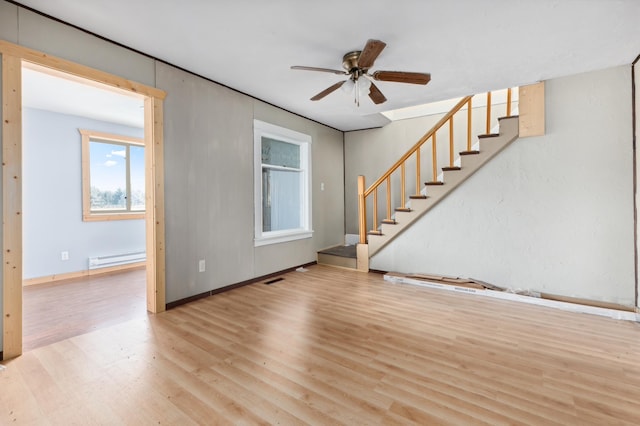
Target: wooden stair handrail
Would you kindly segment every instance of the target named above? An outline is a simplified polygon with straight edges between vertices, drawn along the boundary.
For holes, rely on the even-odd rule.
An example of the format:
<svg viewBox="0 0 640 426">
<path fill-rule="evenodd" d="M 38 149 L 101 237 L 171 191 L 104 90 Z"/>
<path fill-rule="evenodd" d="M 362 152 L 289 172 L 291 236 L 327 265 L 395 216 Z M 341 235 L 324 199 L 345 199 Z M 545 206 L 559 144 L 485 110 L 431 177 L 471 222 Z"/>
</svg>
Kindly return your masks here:
<svg viewBox="0 0 640 426">
<path fill-rule="evenodd" d="M 408 159 L 439 129 L 473 97 L 471 96 L 464 97 L 444 116 L 408 151 L 376 181 L 371 185 L 369 187 L 363 194 L 365 198 L 375 190 L 379 186 Z"/>
<path fill-rule="evenodd" d="M 400 205 L 395 211 L 407 211 L 406 204 L 405 178 L 406 164 L 415 153 L 416 173 L 416 193 L 409 198 L 427 198 L 420 193 L 420 185 L 421 149 L 424 144 L 431 140 L 432 174 L 432 180 L 424 185 L 441 185 L 445 182 L 438 181 L 436 137 L 437 132 L 448 122 L 449 126 L 449 166 L 444 169 L 459 170 L 459 167 L 454 167 L 454 116 L 466 105 L 468 109 L 467 120 L 466 151 L 460 152 L 460 155 L 464 155 L 478 153 L 472 150 L 472 100 L 474 96 L 465 96 L 452 108 L 399 159 L 381 176 L 365 190 L 364 176 L 358 176 L 358 200 L 359 244 L 367 244 L 367 214 L 366 199 L 373 192 L 373 233 L 380 234 L 377 230 L 378 222 L 378 189 L 384 182 L 386 186 L 386 199 L 387 217 L 381 222 L 395 224 L 391 214 L 391 175 L 400 168 Z M 489 135 L 491 128 L 492 92 L 486 92 L 486 125 L 485 134 Z M 507 88 L 506 117 L 511 116 L 512 88 Z"/>
</svg>

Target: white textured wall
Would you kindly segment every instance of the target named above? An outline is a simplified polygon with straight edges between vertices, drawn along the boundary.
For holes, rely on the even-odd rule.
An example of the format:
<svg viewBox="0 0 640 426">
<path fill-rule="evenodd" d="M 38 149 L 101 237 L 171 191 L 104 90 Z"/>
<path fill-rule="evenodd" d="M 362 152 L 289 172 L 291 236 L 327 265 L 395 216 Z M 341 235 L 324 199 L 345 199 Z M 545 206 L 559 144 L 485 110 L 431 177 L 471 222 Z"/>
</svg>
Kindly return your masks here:
<svg viewBox="0 0 640 426">
<path fill-rule="evenodd" d="M 631 113 L 631 78 L 629 65 L 601 71 L 546 81 L 546 136 L 518 139 L 417 223 L 409 232 L 404 233 L 372 258 L 371 268 L 404 272 L 425 272 L 476 278 L 514 289 L 525 289 L 630 305 L 634 305 L 633 179 Z"/>
</svg>

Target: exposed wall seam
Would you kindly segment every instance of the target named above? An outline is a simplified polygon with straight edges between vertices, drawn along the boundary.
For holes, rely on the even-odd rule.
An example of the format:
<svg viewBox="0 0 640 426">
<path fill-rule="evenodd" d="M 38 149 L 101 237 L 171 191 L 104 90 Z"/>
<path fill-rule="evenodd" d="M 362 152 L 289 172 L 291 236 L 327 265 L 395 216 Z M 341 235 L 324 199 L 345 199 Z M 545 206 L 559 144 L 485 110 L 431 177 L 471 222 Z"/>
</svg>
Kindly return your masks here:
<svg viewBox="0 0 640 426">
<path fill-rule="evenodd" d="M 345 137 L 345 132 L 342 132 L 342 140 L 343 162 L 343 188 L 346 188 L 346 160 Z M 343 190 L 343 236 L 346 240 L 347 227 L 346 210 L 346 192 L 347 191 Z"/>
<path fill-rule="evenodd" d="M 638 55 L 631 65 L 631 78 L 632 118 L 632 128 L 633 178 L 633 195 L 634 217 L 634 257 L 635 285 L 635 303 L 636 307 L 640 305 L 638 286 L 638 277 L 639 273 L 638 268 L 638 237 L 637 196 L 637 181 L 638 175 L 637 171 L 636 148 L 637 126 L 636 93 L 635 68 L 636 65 L 640 59 L 640 55 Z"/>
</svg>

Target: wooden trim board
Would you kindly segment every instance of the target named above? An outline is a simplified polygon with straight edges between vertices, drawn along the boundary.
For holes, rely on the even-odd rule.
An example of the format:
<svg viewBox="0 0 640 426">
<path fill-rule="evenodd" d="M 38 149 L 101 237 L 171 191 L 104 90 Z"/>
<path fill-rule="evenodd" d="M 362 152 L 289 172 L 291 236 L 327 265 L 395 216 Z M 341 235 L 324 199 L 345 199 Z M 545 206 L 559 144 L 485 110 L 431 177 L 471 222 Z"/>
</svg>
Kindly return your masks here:
<svg viewBox="0 0 640 426">
<path fill-rule="evenodd" d="M 2 126 L 3 136 L 2 140 L 3 232 L 3 353 L 6 358 L 12 358 L 21 354 L 22 350 L 22 210 L 22 109 L 21 58 L 2 53 Z"/>
<path fill-rule="evenodd" d="M 0 40 L 0 53 L 21 58 L 28 63 L 32 63 L 41 67 L 36 69 L 41 72 L 43 67 L 48 68 L 51 75 L 63 76 L 65 79 L 71 76 L 82 79 L 83 83 L 87 79 L 96 83 L 99 87 L 104 88 L 103 84 L 117 92 L 131 95 L 132 93 L 142 97 L 154 97 L 162 100 L 166 97 L 166 93 L 162 90 L 126 79 L 109 73 L 76 63 L 2 40 Z"/>
<path fill-rule="evenodd" d="M 2 108 L 3 158 L 3 320 L 3 350 L 5 358 L 12 358 L 22 354 L 22 217 L 21 152 L 22 148 L 21 117 L 22 104 L 21 95 L 21 66 L 42 67 L 67 78 L 85 79 L 98 86 L 144 99 L 145 111 L 145 147 L 148 153 L 145 157 L 145 176 L 147 183 L 147 210 L 146 214 L 147 254 L 146 266 L 148 271 L 147 286 L 148 310 L 153 313 L 165 311 L 165 258 L 163 159 L 162 155 L 163 137 L 162 101 L 166 95 L 164 91 L 135 82 L 21 46 L 0 40 L 0 52 L 2 59 L 3 104 Z"/>
<path fill-rule="evenodd" d="M 540 82 L 535 84 L 519 87 L 519 99 L 518 103 L 519 113 L 519 138 L 537 136 L 541 136 L 545 134 L 545 89 L 544 82 Z"/>
<path fill-rule="evenodd" d="M 528 296 L 502 291 L 498 291 L 487 289 L 483 290 L 452 285 L 422 280 L 413 279 L 401 274 L 393 273 L 389 273 L 384 276 L 385 281 L 421 286 L 448 291 L 460 292 L 482 296 L 527 303 L 560 309 L 566 311 L 580 313 L 586 313 L 595 315 L 604 316 L 614 319 L 639 322 L 640 320 L 640 314 L 626 310 L 620 310 L 560 301 L 537 297 Z"/>
<path fill-rule="evenodd" d="M 23 280 L 23 286 L 37 285 L 40 284 L 56 282 L 101 275 L 112 273 L 144 268 L 146 265 L 146 261 L 144 262 L 139 262 L 102 268 L 79 271 L 52 275 L 32 278 Z"/>
</svg>

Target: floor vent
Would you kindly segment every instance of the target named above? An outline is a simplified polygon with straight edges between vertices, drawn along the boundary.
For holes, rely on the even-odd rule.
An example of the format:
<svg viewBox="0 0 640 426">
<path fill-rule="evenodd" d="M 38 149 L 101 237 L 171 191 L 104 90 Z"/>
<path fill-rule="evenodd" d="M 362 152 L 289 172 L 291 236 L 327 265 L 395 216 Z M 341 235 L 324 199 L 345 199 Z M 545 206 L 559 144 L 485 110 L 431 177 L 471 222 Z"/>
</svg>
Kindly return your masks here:
<svg viewBox="0 0 640 426">
<path fill-rule="evenodd" d="M 285 279 L 281 277 L 277 278 L 275 278 L 271 280 L 263 282 L 268 285 L 281 281 L 282 281 Z"/>
</svg>

